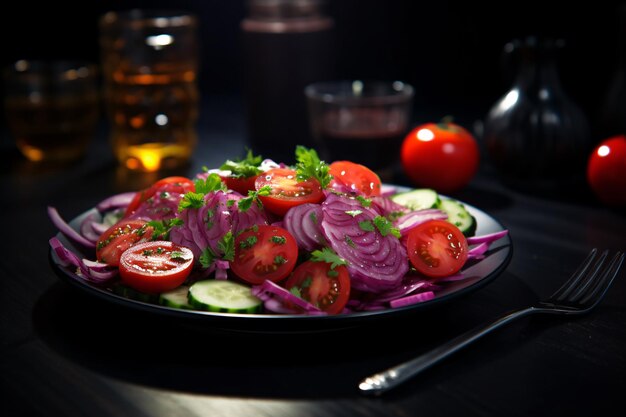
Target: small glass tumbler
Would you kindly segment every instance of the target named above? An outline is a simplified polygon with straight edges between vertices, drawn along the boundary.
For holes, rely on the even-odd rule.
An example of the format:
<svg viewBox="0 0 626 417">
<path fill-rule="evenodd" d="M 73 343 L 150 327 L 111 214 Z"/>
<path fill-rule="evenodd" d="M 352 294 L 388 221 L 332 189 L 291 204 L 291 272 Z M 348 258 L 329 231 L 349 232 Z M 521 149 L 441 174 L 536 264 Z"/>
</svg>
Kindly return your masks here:
<svg viewBox="0 0 626 417">
<path fill-rule="evenodd" d="M 197 17 L 189 13 L 165 10 L 134 10 L 120 12 L 108 12 L 101 17 L 99 23 L 105 106 L 111 127 L 110 138 L 113 151 L 120 164 L 132 170 L 153 171 L 176 168 L 187 163 L 197 142 L 196 122 L 198 115 L 199 93 L 197 83 L 198 59 Z"/>
<path fill-rule="evenodd" d="M 19 150 L 29 161 L 40 162 L 45 161 L 58 163 L 75 161 L 83 157 L 95 134 L 99 115 L 99 99 L 97 77 L 97 69 L 95 65 L 81 62 L 57 61 L 41 61 L 19 60 L 7 67 L 4 72 L 5 92 L 4 106 L 8 126 Z"/>
<path fill-rule="evenodd" d="M 316 145 L 325 161 L 348 160 L 365 165 L 379 174 L 384 181 L 391 178 L 395 166 L 399 163 L 399 154 L 402 141 L 409 129 L 414 91 L 412 86 L 400 81 L 338 81 L 314 83 L 305 88 L 309 112 L 309 122 Z"/>
</svg>

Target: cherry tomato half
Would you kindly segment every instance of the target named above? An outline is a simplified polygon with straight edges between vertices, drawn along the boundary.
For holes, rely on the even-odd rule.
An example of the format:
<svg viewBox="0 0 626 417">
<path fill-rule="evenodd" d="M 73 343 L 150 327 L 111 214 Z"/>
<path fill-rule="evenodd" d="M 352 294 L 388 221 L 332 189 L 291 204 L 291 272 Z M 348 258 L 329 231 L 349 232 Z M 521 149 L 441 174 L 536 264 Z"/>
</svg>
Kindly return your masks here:
<svg viewBox="0 0 626 417">
<path fill-rule="evenodd" d="M 413 129 L 404 139 L 401 150 L 401 161 L 405 173 L 415 184 L 421 187 L 432 188 L 440 192 L 448 193 L 457 191 L 466 185 L 476 173 L 479 163 L 479 150 L 475 139 L 467 130 L 460 126 L 450 122 L 443 122 L 438 124 L 432 123 L 424 124 Z"/>
<path fill-rule="evenodd" d="M 225 176 L 221 176 L 222 180 L 228 188 L 237 192 L 244 196 L 248 196 L 248 191 L 255 191 L 255 183 L 257 176 L 245 177 L 236 177 L 227 175 Z"/>
<path fill-rule="evenodd" d="M 147 189 L 137 192 L 131 202 L 127 207 L 124 216 L 126 217 L 133 213 L 143 202 L 151 198 L 158 193 L 164 192 L 184 194 L 191 191 L 195 191 L 195 186 L 192 180 L 188 178 L 180 176 L 171 176 L 159 180 L 149 187 Z"/>
<path fill-rule="evenodd" d="M 173 290 L 184 282 L 192 270 L 194 259 L 193 253 L 189 248 L 167 241 L 151 241 L 138 244 L 125 251 L 120 258 L 119 269 L 121 280 L 130 287 L 139 291 L 152 294 L 157 294 Z"/>
<path fill-rule="evenodd" d="M 617 206 L 626 206 L 626 135 L 619 135 L 602 141 L 594 150 L 589 157 L 587 169 L 587 179 L 590 186 L 595 193 L 602 202 L 608 205 Z"/>
<path fill-rule="evenodd" d="M 329 172 L 334 177 L 330 187 L 336 188 L 340 191 L 346 189 L 357 192 L 366 197 L 373 196 L 380 196 L 382 183 L 378 175 L 367 167 L 363 165 L 348 161 L 335 161 L 329 165 Z"/>
<path fill-rule="evenodd" d="M 146 221 L 138 219 L 130 220 L 123 219 L 112 226 L 101 235 L 96 244 L 96 257 L 98 261 L 114 266 L 119 265 L 119 261 L 122 253 L 132 246 L 140 242 L 146 241 L 150 239 L 153 232 L 153 228 L 148 226 Z"/>
<path fill-rule="evenodd" d="M 420 273 L 430 277 L 442 277 L 455 274 L 464 266 L 468 256 L 468 245 L 465 236 L 456 226 L 444 220 L 429 220 L 415 227 L 409 232 L 407 240 L 407 249 L 410 262 Z"/>
<path fill-rule="evenodd" d="M 320 183 L 315 178 L 310 178 L 304 181 L 297 181 L 295 171 L 287 168 L 273 168 L 258 176 L 255 182 L 255 187 L 257 191 L 265 186 L 271 186 L 271 194 L 268 196 L 261 196 L 259 197 L 265 208 L 272 213 L 282 216 L 292 207 L 306 203 L 318 203 L 323 199 L 324 195 L 322 191 Z"/>
<path fill-rule="evenodd" d="M 285 286 L 288 290 L 298 293 L 300 297 L 308 301 L 328 314 L 337 314 L 342 312 L 349 298 L 350 292 L 350 279 L 348 271 L 345 267 L 340 265 L 331 270 L 331 264 L 323 262 L 306 261 L 297 267 L 287 281 Z"/>
<path fill-rule="evenodd" d="M 294 237 L 285 229 L 281 227 L 265 225 L 259 225 L 251 228 L 238 235 L 235 241 L 235 254 L 230 266 L 233 272 L 242 279 L 251 284 L 260 284 L 267 279 L 276 282 L 286 278 L 295 267 L 298 256 L 298 248 Z"/>
</svg>

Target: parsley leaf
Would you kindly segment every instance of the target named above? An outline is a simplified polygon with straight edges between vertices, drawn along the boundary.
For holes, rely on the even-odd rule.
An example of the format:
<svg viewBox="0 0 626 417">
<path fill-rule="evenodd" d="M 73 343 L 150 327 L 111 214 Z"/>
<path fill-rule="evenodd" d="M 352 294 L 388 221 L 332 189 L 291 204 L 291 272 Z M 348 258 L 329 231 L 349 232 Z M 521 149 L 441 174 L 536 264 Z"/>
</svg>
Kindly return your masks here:
<svg viewBox="0 0 626 417">
<path fill-rule="evenodd" d="M 241 241 L 240 242 L 240 248 L 243 249 L 249 249 L 251 248 L 257 243 L 258 239 L 255 235 L 252 235 Z"/>
<path fill-rule="evenodd" d="M 219 191 L 217 190 L 227 191 L 227 187 L 225 185 L 222 181 L 219 175 L 215 173 L 211 173 L 204 179 L 197 179 L 194 181 L 196 193 L 207 194 L 213 191 Z"/>
<path fill-rule="evenodd" d="M 181 212 L 186 209 L 191 208 L 200 208 L 204 205 L 205 201 L 204 199 L 205 195 L 204 193 L 187 192 L 180 201 L 179 204 L 178 211 Z"/>
<path fill-rule="evenodd" d="M 355 217 L 364 212 L 361 210 L 347 210 L 349 211 L 345 211 L 345 213 L 353 217 Z"/>
<path fill-rule="evenodd" d="M 340 257 L 331 249 L 325 246 L 322 250 L 314 250 L 311 254 L 311 261 L 318 262 L 325 262 L 331 264 L 331 270 L 341 265 L 347 265 L 347 261 Z"/>
<path fill-rule="evenodd" d="M 310 149 L 300 145 L 298 145 L 295 152 L 297 164 L 296 165 L 296 177 L 298 181 L 305 181 L 311 178 L 317 179 L 323 189 L 327 188 L 332 178 L 329 172 L 329 166 L 323 161 L 321 161 L 317 153 L 314 149 Z"/>
<path fill-rule="evenodd" d="M 359 221 L 358 223 L 360 228 L 365 231 L 372 232 L 376 230 L 374 224 L 369 220 L 365 220 L 363 221 Z"/>
<path fill-rule="evenodd" d="M 393 223 L 386 218 L 382 216 L 376 216 L 373 220 L 374 224 L 379 231 L 382 236 L 386 236 L 390 234 L 398 238 L 402 237 L 401 236 L 400 232 L 397 228 L 393 227 Z"/>
<path fill-rule="evenodd" d="M 254 155 L 249 148 L 247 151 L 246 157 L 242 159 L 230 160 L 225 161 L 220 167 L 221 170 L 227 170 L 231 171 L 230 177 L 243 178 L 247 178 L 255 176 L 262 172 L 259 166 L 261 165 L 263 158 L 259 155 Z"/>
<path fill-rule="evenodd" d="M 292 294 L 300 298 L 302 298 L 301 292 L 299 287 L 295 286 L 291 288 L 290 287 L 289 292 Z"/>
<path fill-rule="evenodd" d="M 148 221 L 147 226 L 153 228 L 153 232 L 151 240 L 169 240 L 169 236 L 170 232 L 173 227 L 183 225 L 184 221 L 179 218 L 171 218 L 173 219 L 157 220 Z"/>
<path fill-rule="evenodd" d="M 210 267 L 214 262 L 217 257 L 214 251 L 208 246 L 202 251 L 202 253 L 200 257 L 199 256 L 199 261 L 202 267 L 206 269 Z"/>
<path fill-rule="evenodd" d="M 262 204 L 258 198 L 260 196 L 269 196 L 271 193 L 271 186 L 267 185 L 255 191 L 250 190 L 248 193 L 248 197 L 242 198 L 244 199 L 239 200 L 238 205 L 238 209 L 243 212 L 247 211 L 255 200 L 259 207 L 262 207 Z"/>
<path fill-rule="evenodd" d="M 360 202 L 363 207 L 370 207 L 372 202 L 371 200 L 366 198 L 362 196 L 356 196 L 355 198 Z"/>
<path fill-rule="evenodd" d="M 235 240 L 232 231 L 229 231 L 218 241 L 217 245 L 218 249 L 222 251 L 223 253 L 222 259 L 230 261 L 234 261 L 235 247 L 234 242 Z"/>
<path fill-rule="evenodd" d="M 270 240 L 271 242 L 279 245 L 282 245 L 286 243 L 286 238 L 282 236 L 275 235 L 270 238 Z"/>
<path fill-rule="evenodd" d="M 220 257 L 209 245 L 204 249 L 199 259 L 201 266 L 206 269 L 210 267 L 217 259 L 221 259 L 229 261 L 234 261 L 235 247 L 234 243 L 235 241 L 232 231 L 228 231 L 217 243 L 217 249 L 224 254 Z"/>
<path fill-rule="evenodd" d="M 170 255 L 171 259 L 176 262 L 181 262 L 179 263 L 185 262 L 189 259 L 187 258 L 185 258 L 185 254 L 183 252 L 179 251 L 172 251 Z"/>
<path fill-rule="evenodd" d="M 178 211 L 181 212 L 186 209 L 191 208 L 201 208 L 205 203 L 204 199 L 205 195 L 211 192 L 220 190 L 223 191 L 228 191 L 218 174 L 211 173 L 204 179 L 196 179 L 194 182 L 195 188 L 195 192 L 187 192 L 180 201 L 179 204 Z"/>
<path fill-rule="evenodd" d="M 333 278 L 337 277 L 339 275 L 338 271 L 334 270 L 335 269 L 331 269 L 327 271 L 327 276 Z"/>
</svg>

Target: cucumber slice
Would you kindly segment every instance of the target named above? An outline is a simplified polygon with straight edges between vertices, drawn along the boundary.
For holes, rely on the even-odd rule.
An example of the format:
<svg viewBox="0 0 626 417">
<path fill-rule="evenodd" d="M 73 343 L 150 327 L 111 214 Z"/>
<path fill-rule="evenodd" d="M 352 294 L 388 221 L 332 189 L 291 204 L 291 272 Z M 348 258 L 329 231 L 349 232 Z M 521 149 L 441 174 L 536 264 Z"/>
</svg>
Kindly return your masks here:
<svg viewBox="0 0 626 417">
<path fill-rule="evenodd" d="M 114 293 L 125 298 L 143 302 L 147 303 L 156 304 L 158 303 L 159 297 L 157 294 L 150 294 L 138 291 L 122 283 L 118 282 L 118 283 L 113 284 L 112 289 Z"/>
<path fill-rule="evenodd" d="M 238 313 L 255 313 L 260 311 L 262 306 L 262 301 L 256 297 L 252 295 L 250 288 L 242 284 L 226 280 L 212 280 L 197 281 L 189 289 L 188 301 L 194 307 L 200 309 L 217 312 Z"/>
<path fill-rule="evenodd" d="M 189 287 L 185 285 L 181 285 L 181 286 L 171 291 L 160 294 L 159 299 L 159 304 L 169 307 L 183 309 L 194 309 L 188 302 Z"/>
<path fill-rule="evenodd" d="M 437 207 L 448 215 L 447 221 L 457 226 L 466 237 L 474 235 L 477 225 L 476 220 L 469 212 L 462 203 L 456 200 L 446 198 L 442 198 Z"/>
<path fill-rule="evenodd" d="M 441 201 L 438 194 L 435 190 L 429 189 L 416 189 L 411 191 L 396 194 L 390 197 L 392 201 L 396 202 L 396 203 L 409 208 L 412 210 L 417 210 L 437 207 Z"/>
</svg>

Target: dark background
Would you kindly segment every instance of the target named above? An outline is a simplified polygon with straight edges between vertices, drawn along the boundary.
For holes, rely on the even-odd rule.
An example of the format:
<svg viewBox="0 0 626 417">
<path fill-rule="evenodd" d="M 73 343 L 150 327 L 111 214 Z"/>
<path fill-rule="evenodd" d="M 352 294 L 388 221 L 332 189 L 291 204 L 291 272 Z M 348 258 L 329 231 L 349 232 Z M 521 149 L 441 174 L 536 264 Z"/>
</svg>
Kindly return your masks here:
<svg viewBox="0 0 626 417">
<path fill-rule="evenodd" d="M 338 78 L 362 78 L 400 79 L 414 85 L 416 90 L 415 113 L 417 123 L 451 114 L 463 125 L 484 117 L 490 106 L 510 87 L 511 71 L 503 66 L 501 57 L 504 44 L 513 39 L 534 35 L 561 38 L 567 43 L 560 56 L 559 68 L 564 88 L 571 98 L 581 106 L 589 118 L 593 128 L 618 61 L 619 1 L 596 1 L 577 6 L 570 2 L 528 1 L 481 4 L 465 1 L 359 0 L 329 0 L 327 10 L 336 22 L 338 57 L 336 70 Z M 99 62 L 97 19 L 107 10 L 123 10 L 133 8 L 175 8 L 193 11 L 199 16 L 202 47 L 200 85 L 204 96 L 239 95 L 241 91 L 241 73 L 240 22 L 246 14 L 245 0 L 192 0 L 162 1 L 115 0 L 111 1 L 68 2 L 64 1 L 37 3 L 27 1 L 15 2 L 2 13 L 0 27 L 2 64 L 23 58 L 79 58 Z"/>
</svg>

